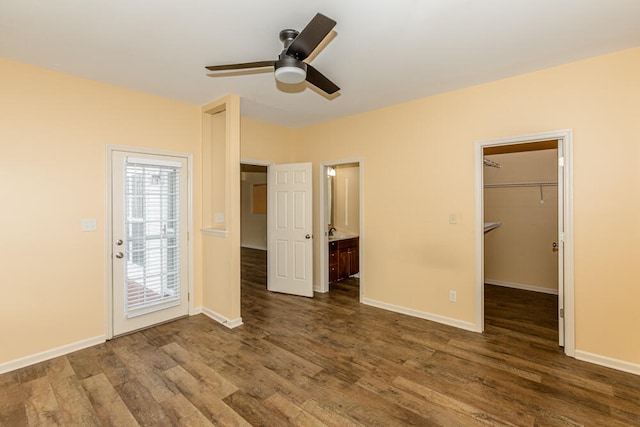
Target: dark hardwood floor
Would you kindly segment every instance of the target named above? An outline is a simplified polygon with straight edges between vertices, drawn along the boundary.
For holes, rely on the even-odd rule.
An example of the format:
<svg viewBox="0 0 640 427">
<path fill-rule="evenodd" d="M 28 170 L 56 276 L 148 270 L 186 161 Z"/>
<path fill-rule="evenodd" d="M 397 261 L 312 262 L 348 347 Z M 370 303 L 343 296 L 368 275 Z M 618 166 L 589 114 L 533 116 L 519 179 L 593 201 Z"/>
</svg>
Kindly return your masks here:
<svg viewBox="0 0 640 427">
<path fill-rule="evenodd" d="M 35 425 L 152 425 L 303 425 L 368 426 L 419 425 L 472 426 L 479 425 L 556 426 L 640 426 L 640 377 L 567 358 L 558 347 L 553 298 L 495 287 L 486 287 L 486 333 L 478 334 L 358 304 L 358 280 L 350 279 L 333 285 L 330 293 L 316 295 L 313 299 L 270 293 L 265 290 L 265 253 L 243 249 L 242 314 L 245 325 L 231 330 L 200 314 L 118 338 L 106 343 L 0 376 L 0 424 L 12 426 Z"/>
<path fill-rule="evenodd" d="M 490 285 L 485 285 L 485 329 L 489 332 L 503 330 L 508 330 L 530 336 L 534 339 L 544 339 L 554 343 L 558 343 L 558 296 L 554 295 Z"/>
</svg>

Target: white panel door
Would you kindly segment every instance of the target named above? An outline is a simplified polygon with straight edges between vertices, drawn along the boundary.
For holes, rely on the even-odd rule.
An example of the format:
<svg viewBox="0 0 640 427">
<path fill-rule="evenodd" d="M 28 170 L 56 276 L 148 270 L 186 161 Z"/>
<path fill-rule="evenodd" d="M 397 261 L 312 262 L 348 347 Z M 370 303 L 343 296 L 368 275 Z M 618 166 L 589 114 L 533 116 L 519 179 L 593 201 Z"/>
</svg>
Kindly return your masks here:
<svg viewBox="0 0 640 427">
<path fill-rule="evenodd" d="M 188 247 L 187 243 L 188 217 L 188 166 L 186 158 L 113 151 L 112 156 L 112 233 L 111 237 L 113 293 L 113 335 L 119 335 L 180 317 L 188 314 Z"/>
<path fill-rule="evenodd" d="M 313 288 L 312 265 L 313 261 L 312 220 L 312 167 L 311 163 L 273 165 L 268 168 L 268 271 L 267 289 L 272 291 L 309 297 L 313 297 Z"/>
</svg>

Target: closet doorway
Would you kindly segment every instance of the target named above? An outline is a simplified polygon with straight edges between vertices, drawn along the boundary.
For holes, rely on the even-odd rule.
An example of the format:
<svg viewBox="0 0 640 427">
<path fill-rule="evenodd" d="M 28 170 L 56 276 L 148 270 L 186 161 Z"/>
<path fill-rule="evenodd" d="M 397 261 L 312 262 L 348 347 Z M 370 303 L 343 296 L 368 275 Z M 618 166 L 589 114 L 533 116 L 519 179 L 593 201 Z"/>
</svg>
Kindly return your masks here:
<svg viewBox="0 0 640 427">
<path fill-rule="evenodd" d="M 573 320 L 573 255 L 571 233 L 572 227 L 570 155 L 571 131 L 563 131 L 536 135 L 481 142 L 476 143 L 476 190 L 478 223 L 484 225 L 477 240 L 479 257 L 477 268 L 479 275 L 476 293 L 480 330 L 484 330 L 485 315 L 493 325 L 554 340 L 572 357 L 574 349 Z"/>
</svg>

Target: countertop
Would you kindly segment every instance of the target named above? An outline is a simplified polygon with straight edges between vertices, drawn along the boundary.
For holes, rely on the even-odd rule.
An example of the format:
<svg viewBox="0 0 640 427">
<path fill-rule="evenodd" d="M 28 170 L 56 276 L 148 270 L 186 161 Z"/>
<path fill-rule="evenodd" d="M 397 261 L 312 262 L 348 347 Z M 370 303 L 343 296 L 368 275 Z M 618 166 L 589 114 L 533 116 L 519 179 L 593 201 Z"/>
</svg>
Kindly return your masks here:
<svg viewBox="0 0 640 427">
<path fill-rule="evenodd" d="M 338 232 L 334 232 L 333 236 L 329 236 L 328 239 L 331 243 L 331 241 L 336 241 L 350 239 L 359 237 L 358 235 L 354 233 Z"/>
</svg>

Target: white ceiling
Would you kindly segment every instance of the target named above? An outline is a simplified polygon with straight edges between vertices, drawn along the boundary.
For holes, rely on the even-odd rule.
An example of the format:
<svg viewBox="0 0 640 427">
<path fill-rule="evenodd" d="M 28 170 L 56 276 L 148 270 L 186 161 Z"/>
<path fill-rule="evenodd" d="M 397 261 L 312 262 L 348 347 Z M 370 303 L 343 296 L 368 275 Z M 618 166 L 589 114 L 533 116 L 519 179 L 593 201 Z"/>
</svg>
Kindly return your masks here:
<svg viewBox="0 0 640 427">
<path fill-rule="evenodd" d="M 0 0 L 0 56 L 11 59 L 197 105 L 203 105 L 229 93 L 241 95 L 243 116 L 288 127 L 298 127 L 573 61 L 640 45 L 640 0 L 306 0 L 238 0 L 232 1 L 188 0 Z M 303 85 L 292 90 L 277 86 L 272 72 L 228 77 L 208 77 L 204 66 L 275 59 L 283 47 L 277 36 L 285 27 L 301 30 L 318 11 L 337 21 L 332 40 L 320 51 L 314 53 L 313 65 L 342 88 L 338 97 L 328 99 Z"/>
</svg>

